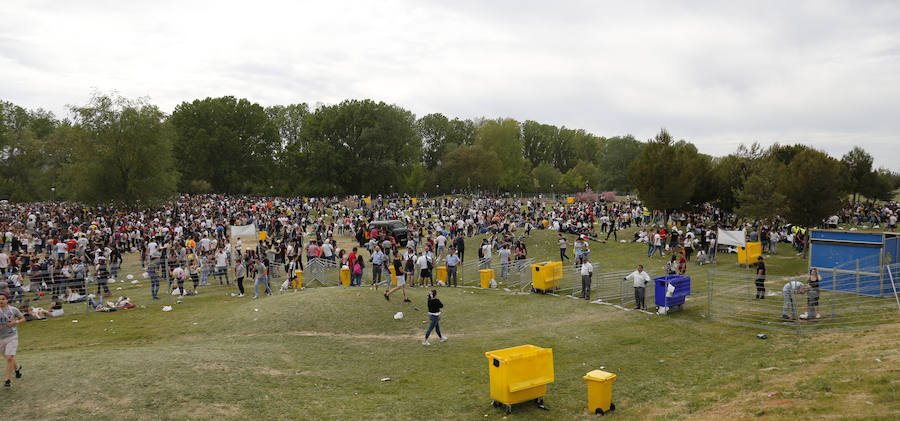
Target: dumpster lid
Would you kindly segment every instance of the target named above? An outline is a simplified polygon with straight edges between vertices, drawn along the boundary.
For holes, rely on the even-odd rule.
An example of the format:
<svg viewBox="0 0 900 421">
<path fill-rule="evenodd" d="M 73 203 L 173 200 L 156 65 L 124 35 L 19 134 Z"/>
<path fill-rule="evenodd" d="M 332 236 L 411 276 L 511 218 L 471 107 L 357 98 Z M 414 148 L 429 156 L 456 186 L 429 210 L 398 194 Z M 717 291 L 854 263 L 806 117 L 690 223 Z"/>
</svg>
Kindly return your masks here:
<svg viewBox="0 0 900 421">
<path fill-rule="evenodd" d="M 615 374 L 600 370 L 593 370 L 585 375 L 583 378 L 586 380 L 601 381 L 606 381 L 613 380 L 617 377 Z"/>
</svg>

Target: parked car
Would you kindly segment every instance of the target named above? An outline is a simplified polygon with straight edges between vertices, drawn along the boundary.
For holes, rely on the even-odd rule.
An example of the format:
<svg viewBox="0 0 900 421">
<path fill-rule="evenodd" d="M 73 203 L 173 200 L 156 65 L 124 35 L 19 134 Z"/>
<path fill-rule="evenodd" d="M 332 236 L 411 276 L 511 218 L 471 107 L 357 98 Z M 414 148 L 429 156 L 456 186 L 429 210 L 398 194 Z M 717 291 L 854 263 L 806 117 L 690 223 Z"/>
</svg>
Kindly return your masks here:
<svg viewBox="0 0 900 421">
<path fill-rule="evenodd" d="M 381 230 L 382 228 L 390 235 L 394 237 L 398 244 L 405 244 L 408 237 L 408 230 L 405 222 L 397 220 L 381 220 L 377 221 L 369 222 L 368 228 L 369 230 L 376 229 Z"/>
</svg>

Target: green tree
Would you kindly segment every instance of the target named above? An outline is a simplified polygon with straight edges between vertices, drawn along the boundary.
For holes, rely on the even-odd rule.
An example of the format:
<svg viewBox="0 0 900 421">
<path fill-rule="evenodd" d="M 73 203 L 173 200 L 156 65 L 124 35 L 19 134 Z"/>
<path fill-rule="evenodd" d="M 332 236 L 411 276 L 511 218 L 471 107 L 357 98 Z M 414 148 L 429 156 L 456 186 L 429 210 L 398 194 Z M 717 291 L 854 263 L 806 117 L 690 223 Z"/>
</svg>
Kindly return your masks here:
<svg viewBox="0 0 900 421">
<path fill-rule="evenodd" d="M 847 188 L 853 195 L 853 202 L 857 203 L 858 194 L 862 192 L 875 180 L 872 169 L 873 157 L 860 147 L 856 145 L 852 150 L 848 152 L 842 157 L 841 162 L 846 173 Z"/>
<path fill-rule="evenodd" d="M 441 164 L 441 158 L 452 148 L 459 145 L 459 143 L 453 144 L 453 125 L 449 119 L 442 114 L 438 113 L 433 113 L 420 118 L 417 122 L 417 128 L 422 138 L 422 151 L 423 155 L 422 159 L 425 169 L 432 170 Z"/>
<path fill-rule="evenodd" d="M 473 146 L 462 146 L 448 153 L 443 160 L 443 170 L 440 185 L 444 188 L 445 182 L 448 188 L 469 189 L 475 188 L 486 189 L 494 189 L 499 187 L 499 179 L 503 172 L 501 162 L 494 151 L 488 150 L 477 144 Z"/>
<path fill-rule="evenodd" d="M 542 162 L 532 170 L 531 175 L 532 180 L 534 181 L 535 189 L 540 192 L 552 192 L 556 187 L 560 186 L 560 181 L 562 174 L 559 170 L 555 168 L 548 162 Z"/>
<path fill-rule="evenodd" d="M 585 187 L 585 185 L 593 189 L 599 189 L 601 184 L 599 171 L 590 161 L 584 160 L 578 160 L 577 164 L 566 174 L 571 173 L 581 178 L 582 182 L 576 191 L 582 191 Z"/>
<path fill-rule="evenodd" d="M 74 199 L 90 203 L 110 202 L 128 204 L 151 203 L 167 198 L 175 192 L 178 174 L 174 168 L 172 153 L 173 132 L 165 121 L 165 115 L 156 106 L 148 104 L 145 100 L 130 100 L 119 96 L 95 95 L 86 106 L 72 107 L 74 118 L 74 145 L 71 161 L 66 164 L 65 172 L 68 176 L 66 189 Z"/>
<path fill-rule="evenodd" d="M 890 201 L 893 200 L 895 188 L 892 181 L 892 173 L 886 169 L 882 168 L 875 171 L 870 172 L 859 193 L 872 200 Z"/>
<path fill-rule="evenodd" d="M 495 188 L 502 188 L 508 190 L 512 190 L 526 178 L 530 169 L 528 162 L 522 155 L 522 145 L 521 128 L 518 122 L 512 119 L 499 119 L 495 120 L 482 120 L 479 125 L 475 145 L 480 146 L 486 151 L 494 152 L 500 164 L 500 176 L 498 180 L 489 184 Z"/>
<path fill-rule="evenodd" d="M 786 198 L 786 208 L 785 217 L 792 223 L 805 227 L 812 227 L 817 225 L 825 218 L 838 212 L 841 208 L 841 199 L 844 192 L 841 177 L 841 164 L 835 159 L 820 151 L 807 148 L 796 154 L 791 161 L 787 169 L 787 182 L 781 183 L 781 192 Z"/>
<path fill-rule="evenodd" d="M 532 168 L 537 167 L 540 163 L 545 162 L 552 163 L 552 156 L 550 152 L 551 145 L 558 136 L 560 130 L 556 127 L 551 125 L 541 124 L 535 121 L 529 120 L 523 123 L 522 128 L 522 134 L 523 144 L 522 151 L 523 155 L 529 162 Z"/>
<path fill-rule="evenodd" d="M 393 185 L 399 188 L 405 183 L 403 179 L 421 159 L 421 139 L 416 128 L 415 115 L 397 106 L 370 100 L 348 100 L 335 105 L 321 107 L 305 118 L 299 142 L 289 150 L 288 169 L 293 174 L 299 175 L 300 182 L 292 189 L 299 193 L 310 194 L 372 193 L 389 191 Z"/>
<path fill-rule="evenodd" d="M 639 198 L 650 208 L 668 211 L 689 209 L 690 205 L 689 201 L 693 194 L 696 185 L 698 156 L 696 148 L 691 144 L 684 141 L 674 142 L 667 130 L 663 129 L 655 137 L 646 143 L 638 159 L 634 161 L 629 170 L 630 179 L 637 189 Z"/>
<path fill-rule="evenodd" d="M 634 192 L 634 186 L 629 177 L 628 168 L 640 155 L 645 145 L 630 135 L 622 137 L 618 136 L 606 139 L 598 148 L 597 157 L 597 167 L 601 181 L 600 189 L 620 192 Z"/>
<path fill-rule="evenodd" d="M 781 185 L 785 183 L 786 168 L 779 160 L 770 159 L 744 181 L 741 190 L 734 193 L 739 206 L 734 210 L 738 216 L 754 220 L 773 221 L 776 215 L 784 213 L 786 203 L 784 194 L 780 191 Z"/>
<path fill-rule="evenodd" d="M 182 102 L 175 109 L 170 119 L 177 136 L 174 149 L 177 166 L 182 173 L 180 189 L 185 192 L 193 181 L 205 181 L 211 184 L 214 191 L 222 193 L 269 193 L 274 171 L 274 160 L 282 142 L 279 129 L 263 107 L 246 99 L 238 99 L 232 96 Z"/>
</svg>

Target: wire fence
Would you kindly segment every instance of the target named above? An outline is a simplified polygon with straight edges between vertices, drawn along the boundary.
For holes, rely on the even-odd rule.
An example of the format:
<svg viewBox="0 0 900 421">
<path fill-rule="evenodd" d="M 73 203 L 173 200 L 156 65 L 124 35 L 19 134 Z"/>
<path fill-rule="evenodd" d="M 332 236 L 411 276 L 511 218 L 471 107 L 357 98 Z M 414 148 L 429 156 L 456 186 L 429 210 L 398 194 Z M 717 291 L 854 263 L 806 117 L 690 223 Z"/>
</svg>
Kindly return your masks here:
<svg viewBox="0 0 900 421">
<path fill-rule="evenodd" d="M 748 273 L 717 270 L 709 272 L 707 279 L 708 310 L 712 319 L 756 328 L 781 331 L 795 331 L 798 335 L 823 329 L 840 328 L 860 328 L 900 321 L 900 302 L 892 289 L 897 279 L 891 275 L 900 269 L 898 264 L 879 266 L 861 266 L 857 269 L 854 261 L 854 270 L 833 268 L 829 273 L 821 273 L 822 280 L 817 287 L 809 282 L 810 276 L 778 277 L 768 276 L 764 281 L 764 290 L 758 290 L 756 276 Z M 880 293 L 890 288 L 891 294 Z M 882 277 L 882 272 L 888 276 Z"/>
<path fill-rule="evenodd" d="M 706 268 L 692 266 L 692 277 L 689 288 L 691 312 L 705 314 L 711 320 L 773 331 L 794 332 L 800 335 L 826 329 L 844 329 L 861 328 L 900 321 L 900 263 L 885 264 L 872 259 L 851 262 L 828 270 L 821 270 L 818 288 L 808 283 L 809 276 L 790 277 L 768 276 L 763 282 L 764 290 L 758 290 L 756 277 L 752 272 L 718 269 L 713 265 Z M 83 277 L 62 277 L 51 271 L 30 271 L 19 279 L 20 287 L 11 282 L 11 304 L 30 309 L 34 316 L 43 317 L 123 310 L 133 299 L 123 303 L 119 298 L 141 294 L 141 306 L 150 305 L 144 299 L 148 289 L 158 288 L 156 303 L 171 307 L 195 294 L 223 294 L 227 297 L 238 295 L 233 270 L 220 273 L 212 269 L 189 276 L 179 285 L 166 264 L 161 264 L 154 270 L 142 268 L 142 273 L 126 274 L 113 269 L 106 281 L 89 272 Z M 542 292 L 550 295 L 582 298 L 581 264 L 561 264 L 553 272 L 553 287 L 544 291 L 534 291 L 534 265 L 543 263 L 529 258 L 502 263 L 495 255 L 493 259 L 471 259 L 461 262 L 457 268 L 458 285 L 462 287 L 485 287 L 491 283 L 499 289 L 517 293 Z M 594 269 L 590 289 L 590 300 L 627 308 L 636 307 L 635 287 L 627 277 L 630 271 L 600 272 L 600 263 L 593 263 Z M 347 284 L 340 263 L 327 259 L 313 259 L 306 262 L 301 278 L 303 288 L 333 287 Z M 275 294 L 293 291 L 297 285 L 281 264 L 269 264 L 269 292 Z M 665 301 L 659 294 L 661 284 L 655 281 L 645 289 L 645 308 L 651 309 Z M 248 274 L 243 283 L 246 295 L 267 293 L 264 282 L 257 287 L 254 276 Z M 373 265 L 367 265 L 359 285 L 371 285 Z M 434 285 L 438 285 L 438 270 L 446 264 L 438 258 L 432 276 Z M 416 269 L 416 275 L 407 279 L 408 286 L 423 284 L 420 274 Z M 389 265 L 384 265 L 381 280 L 391 280 Z M 490 270 L 485 279 L 482 283 L 482 270 Z M 647 271 L 652 279 L 662 274 Z M 425 285 L 432 285 L 432 279 L 425 279 Z"/>
</svg>

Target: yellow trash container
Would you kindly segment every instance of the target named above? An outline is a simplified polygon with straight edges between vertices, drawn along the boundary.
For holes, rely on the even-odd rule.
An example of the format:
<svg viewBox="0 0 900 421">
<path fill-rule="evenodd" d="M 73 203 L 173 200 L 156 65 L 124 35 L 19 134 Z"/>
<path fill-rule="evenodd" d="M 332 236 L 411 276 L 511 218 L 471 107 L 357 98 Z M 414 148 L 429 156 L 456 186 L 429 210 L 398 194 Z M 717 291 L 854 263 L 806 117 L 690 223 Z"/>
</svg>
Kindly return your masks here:
<svg viewBox="0 0 900 421">
<path fill-rule="evenodd" d="M 262 242 L 266 241 L 268 237 L 267 232 L 268 231 L 259 231 L 258 234 L 258 238 L 259 242 Z"/>
<path fill-rule="evenodd" d="M 391 285 L 397 285 L 397 277 L 395 269 L 393 265 L 391 265 L 390 267 L 389 265 L 389 270 L 391 278 Z"/>
<path fill-rule="evenodd" d="M 556 262 L 548 261 L 546 262 L 536 263 L 531 265 L 532 275 L 532 282 L 534 290 L 542 292 L 552 290 L 559 286 L 559 282 L 562 277 L 562 262 Z"/>
<path fill-rule="evenodd" d="M 573 197 L 567 197 L 566 202 L 567 200 L 567 204 L 572 204 L 574 203 L 574 199 L 576 199 Z"/>
<path fill-rule="evenodd" d="M 588 410 L 601 415 L 607 412 L 615 410 L 615 405 L 611 402 L 612 384 L 616 378 L 615 374 L 599 370 L 593 370 L 582 377 L 587 381 L 588 403 Z"/>
<path fill-rule="evenodd" d="M 302 288 L 302 271 L 300 270 L 296 270 L 295 272 L 295 276 L 294 283 L 293 287 L 298 290 Z"/>
<path fill-rule="evenodd" d="M 758 258 L 761 254 L 761 242 L 746 242 L 747 247 L 738 247 L 737 257 L 738 259 L 738 264 L 743 264 L 748 265 L 757 263 Z"/>
<path fill-rule="evenodd" d="M 340 271 L 340 281 L 343 286 L 349 286 L 350 284 L 350 269 L 348 268 L 342 267 Z"/>
<path fill-rule="evenodd" d="M 441 266 L 436 268 L 436 277 L 438 282 L 444 282 L 446 286 L 447 278 L 447 267 L 445 266 Z"/>
<path fill-rule="evenodd" d="M 492 269 L 483 269 L 479 271 L 481 288 L 490 288 L 491 284 L 491 280 L 494 279 L 494 273 Z"/>
<path fill-rule="evenodd" d="M 546 409 L 543 405 L 543 398 L 546 394 L 546 385 L 554 381 L 553 356 L 551 348 L 543 348 L 532 345 L 524 345 L 515 347 L 492 351 L 484 353 L 489 363 L 490 391 L 493 407 L 499 407 L 506 404 L 506 414 L 511 413 L 511 405 L 531 400 L 535 400 L 541 409 Z"/>
</svg>

